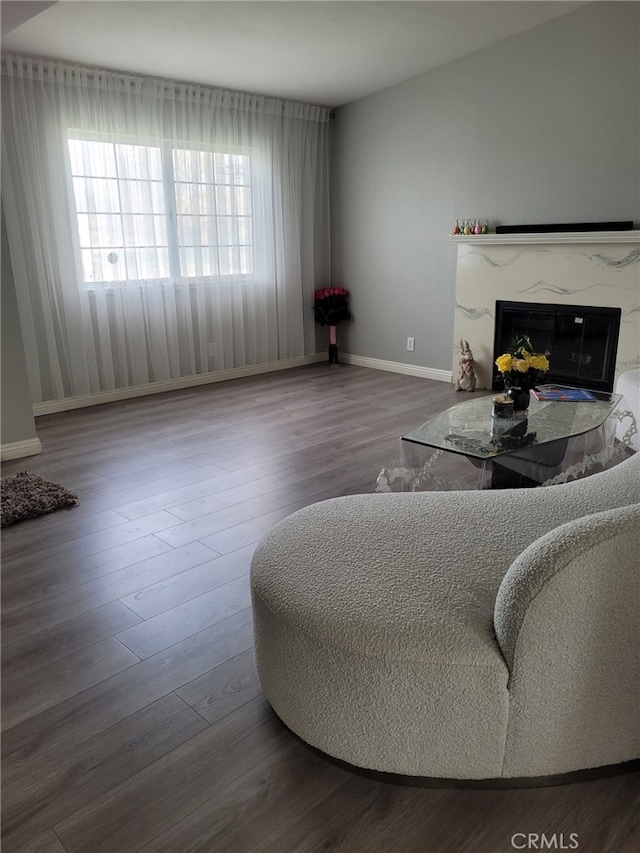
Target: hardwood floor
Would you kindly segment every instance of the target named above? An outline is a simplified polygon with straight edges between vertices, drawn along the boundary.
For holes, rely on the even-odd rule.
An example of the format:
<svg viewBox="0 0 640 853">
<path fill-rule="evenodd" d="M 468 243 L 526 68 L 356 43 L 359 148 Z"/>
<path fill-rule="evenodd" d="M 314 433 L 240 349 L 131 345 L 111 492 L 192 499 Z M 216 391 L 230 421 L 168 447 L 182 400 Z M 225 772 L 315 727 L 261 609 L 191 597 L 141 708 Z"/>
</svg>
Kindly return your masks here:
<svg viewBox="0 0 640 853">
<path fill-rule="evenodd" d="M 639 849 L 640 777 L 634 774 L 552 788 L 520 790 L 457 790 L 402 787 L 352 774 L 305 749 L 276 719 L 261 693 L 253 665 L 248 570 L 255 545 L 274 523 L 304 505 L 337 495 L 374 491 L 380 468 L 400 462 L 399 435 L 462 398 L 447 384 L 353 367 L 320 365 L 42 417 L 36 422 L 44 453 L 3 465 L 3 476 L 30 469 L 78 491 L 81 505 L 11 527 L 3 534 L 3 739 L 3 853 L 306 853 L 331 850 L 353 853 L 508 853 L 524 842 L 516 833 L 556 834 L 556 849 L 569 849 L 569 833 L 577 833 L 580 853 L 630 853 Z M 476 475 L 466 461 L 444 462 L 461 478 Z"/>
</svg>

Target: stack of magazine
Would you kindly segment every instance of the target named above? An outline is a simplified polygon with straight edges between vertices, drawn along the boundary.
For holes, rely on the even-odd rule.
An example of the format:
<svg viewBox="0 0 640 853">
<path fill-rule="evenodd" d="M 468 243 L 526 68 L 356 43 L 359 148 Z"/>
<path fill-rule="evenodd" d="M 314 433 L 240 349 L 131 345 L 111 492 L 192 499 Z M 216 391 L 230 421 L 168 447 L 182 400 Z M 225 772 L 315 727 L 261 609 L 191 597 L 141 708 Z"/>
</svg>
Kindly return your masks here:
<svg viewBox="0 0 640 853">
<path fill-rule="evenodd" d="M 568 387 L 556 385 L 544 385 L 532 391 L 536 399 L 543 401 L 558 401 L 581 402 L 588 402 L 597 401 L 597 397 L 591 392 L 585 389 Z"/>
</svg>

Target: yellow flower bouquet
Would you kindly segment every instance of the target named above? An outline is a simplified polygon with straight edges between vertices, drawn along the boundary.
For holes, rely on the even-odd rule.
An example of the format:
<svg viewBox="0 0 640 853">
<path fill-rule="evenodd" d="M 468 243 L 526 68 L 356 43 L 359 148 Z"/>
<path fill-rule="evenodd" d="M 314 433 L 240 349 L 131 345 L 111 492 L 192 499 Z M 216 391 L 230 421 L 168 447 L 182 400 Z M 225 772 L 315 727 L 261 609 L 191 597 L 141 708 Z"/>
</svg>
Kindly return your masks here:
<svg viewBox="0 0 640 853">
<path fill-rule="evenodd" d="M 524 335 L 515 339 L 511 349 L 498 357 L 495 362 L 499 372 L 502 376 L 506 390 L 513 388 L 519 388 L 525 391 L 530 391 L 543 379 L 544 375 L 549 369 L 549 362 L 546 354 L 535 352 L 529 336 Z"/>
</svg>

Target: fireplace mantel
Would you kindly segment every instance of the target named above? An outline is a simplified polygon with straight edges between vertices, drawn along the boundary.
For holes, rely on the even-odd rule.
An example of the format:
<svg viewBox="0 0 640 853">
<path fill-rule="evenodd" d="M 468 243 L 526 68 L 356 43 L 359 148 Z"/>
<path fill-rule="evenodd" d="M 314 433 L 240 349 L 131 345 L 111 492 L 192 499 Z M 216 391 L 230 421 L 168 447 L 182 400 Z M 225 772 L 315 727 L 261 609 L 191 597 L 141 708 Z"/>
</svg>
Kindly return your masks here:
<svg viewBox="0 0 640 853">
<path fill-rule="evenodd" d="M 615 376 L 640 364 L 640 231 L 635 231 L 557 232 L 515 234 L 449 235 L 457 250 L 457 262 L 453 354 L 454 377 L 458 372 L 459 340 L 467 340 L 473 351 L 479 388 L 491 388 L 496 300 L 518 302 L 620 308 L 622 313 Z"/>
<path fill-rule="evenodd" d="M 588 243 L 595 244 L 618 243 L 638 243 L 640 239 L 640 230 L 627 230 L 623 231 L 562 232 L 507 234 L 499 234 L 493 233 L 482 235 L 449 235 L 449 239 L 455 243 L 475 245 L 512 245 L 535 244 L 557 244 Z"/>
</svg>

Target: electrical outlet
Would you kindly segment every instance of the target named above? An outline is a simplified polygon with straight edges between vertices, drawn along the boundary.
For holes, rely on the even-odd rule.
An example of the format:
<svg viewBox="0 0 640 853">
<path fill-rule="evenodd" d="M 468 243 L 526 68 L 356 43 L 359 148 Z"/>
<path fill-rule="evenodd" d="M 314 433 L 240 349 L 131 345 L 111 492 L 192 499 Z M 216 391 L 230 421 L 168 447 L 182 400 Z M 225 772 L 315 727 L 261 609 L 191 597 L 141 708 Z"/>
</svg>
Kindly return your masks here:
<svg viewBox="0 0 640 853">
<path fill-rule="evenodd" d="M 216 355 L 217 347 L 215 342 L 210 342 L 208 352 L 209 358 L 214 358 Z"/>
<path fill-rule="evenodd" d="M 415 350 L 415 338 L 413 337 L 407 337 L 407 351 L 412 352 L 416 351 Z"/>
</svg>

